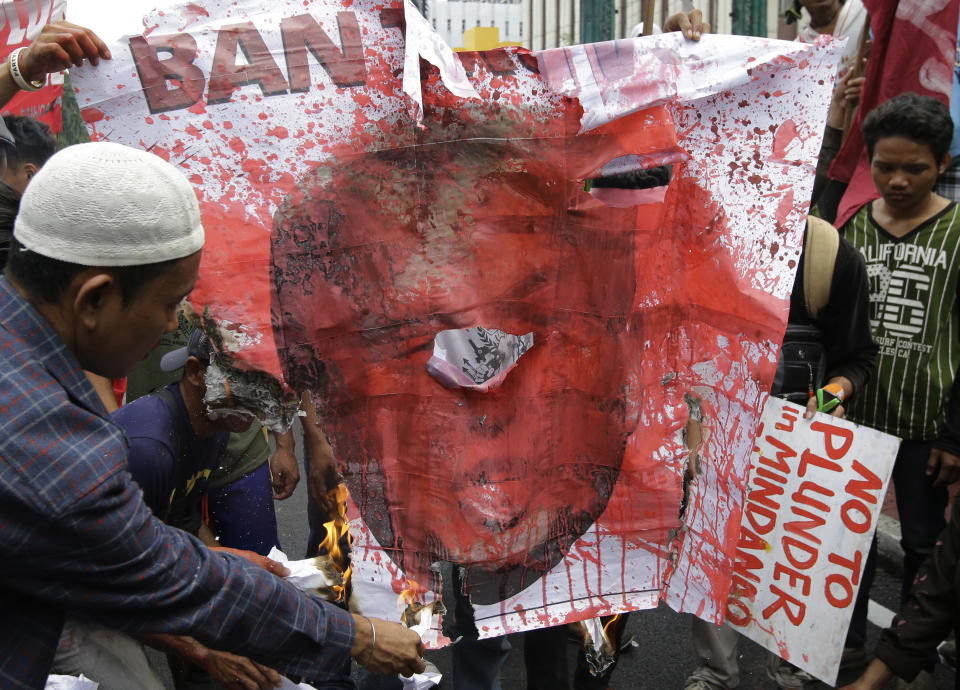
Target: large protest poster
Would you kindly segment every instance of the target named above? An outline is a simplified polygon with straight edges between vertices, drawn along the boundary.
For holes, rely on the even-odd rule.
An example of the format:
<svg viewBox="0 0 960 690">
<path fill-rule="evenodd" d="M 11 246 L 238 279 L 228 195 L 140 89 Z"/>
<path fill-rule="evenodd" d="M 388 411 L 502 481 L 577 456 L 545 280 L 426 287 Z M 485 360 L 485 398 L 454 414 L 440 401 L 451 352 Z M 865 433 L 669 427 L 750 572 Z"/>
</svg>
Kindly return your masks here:
<svg viewBox="0 0 960 690">
<path fill-rule="evenodd" d="M 750 481 L 747 490 L 731 588 L 726 605 L 726 623 L 778 655 L 827 682 L 834 685 L 861 578 L 900 442 L 898 438 L 824 414 L 807 421 L 800 406 L 770 397 L 765 407 L 751 459 Z"/>
<path fill-rule="evenodd" d="M 10 53 L 17 48 L 29 45 L 45 25 L 63 19 L 67 0 L 3 0 L 0 9 L 0 61 L 5 60 Z M 3 108 L 4 112 L 32 117 L 46 123 L 54 133 L 60 132 L 62 127 L 63 73 L 48 74 L 45 87 L 33 92 L 20 92 Z"/>
<path fill-rule="evenodd" d="M 405 609 L 397 594 L 427 601 L 441 590 L 435 563 L 457 563 L 484 636 L 653 605 L 660 599 L 713 620 L 723 615 L 753 435 L 781 341 L 838 48 L 829 40 L 812 46 L 740 37 L 707 37 L 698 44 L 670 35 L 534 53 L 514 48 L 454 56 L 410 5 L 363 2 L 206 2 L 158 3 L 125 3 L 130 20 L 108 37 L 114 61 L 74 72 L 77 97 L 93 136 L 143 147 L 181 166 L 196 186 L 208 235 L 198 288 L 190 298 L 222 349 L 213 369 L 229 376 L 231 398 L 281 423 L 289 419 L 290 390 L 314 390 L 352 497 L 354 587 L 377 605 L 363 610 L 395 618 Z M 671 184 L 631 205 L 608 204 L 586 188 L 605 168 L 646 168 L 672 164 Z M 691 482 L 684 502 L 687 455 L 682 433 L 691 410 L 704 418 L 703 472 Z"/>
</svg>

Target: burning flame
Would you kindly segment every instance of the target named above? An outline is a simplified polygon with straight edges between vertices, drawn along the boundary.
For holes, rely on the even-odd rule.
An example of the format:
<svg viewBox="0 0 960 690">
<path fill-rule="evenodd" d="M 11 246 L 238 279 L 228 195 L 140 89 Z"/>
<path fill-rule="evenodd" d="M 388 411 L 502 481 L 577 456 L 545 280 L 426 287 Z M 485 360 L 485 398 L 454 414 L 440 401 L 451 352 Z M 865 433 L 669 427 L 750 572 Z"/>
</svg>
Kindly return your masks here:
<svg viewBox="0 0 960 690">
<path fill-rule="evenodd" d="M 621 616 L 621 614 L 612 615 L 603 626 L 603 632 L 610 645 L 614 649 L 616 649 L 618 644 L 618 640 L 616 640 L 616 630 L 615 623 Z"/>
<path fill-rule="evenodd" d="M 398 597 L 398 605 L 412 606 L 423 603 L 423 596 L 425 589 L 412 579 L 407 578 L 405 581 L 405 586 L 400 593 Z"/>
<path fill-rule="evenodd" d="M 342 601 L 346 598 L 352 572 L 352 567 L 348 561 L 349 548 L 352 543 L 352 536 L 350 535 L 346 516 L 346 500 L 349 495 L 347 488 L 343 484 L 339 484 L 334 488 L 327 492 L 331 502 L 335 506 L 336 514 L 333 520 L 323 523 L 326 535 L 319 545 L 320 552 L 327 554 L 332 564 L 342 575 L 342 584 L 331 587 L 335 596 L 335 601 Z M 340 543 L 345 537 L 348 548 L 347 553 L 341 548 Z"/>
<path fill-rule="evenodd" d="M 580 622 L 584 632 L 584 654 L 589 666 L 590 673 L 595 676 L 601 675 L 616 661 L 618 645 L 616 638 L 619 632 L 617 622 L 621 620 L 623 613 L 607 617 L 594 618 Z"/>
<path fill-rule="evenodd" d="M 403 588 L 398 597 L 397 603 L 403 610 L 401 617 L 401 622 L 410 628 L 424 624 L 424 620 L 428 623 L 434 611 L 436 603 L 425 603 L 427 590 L 413 580 L 406 578 Z"/>
</svg>

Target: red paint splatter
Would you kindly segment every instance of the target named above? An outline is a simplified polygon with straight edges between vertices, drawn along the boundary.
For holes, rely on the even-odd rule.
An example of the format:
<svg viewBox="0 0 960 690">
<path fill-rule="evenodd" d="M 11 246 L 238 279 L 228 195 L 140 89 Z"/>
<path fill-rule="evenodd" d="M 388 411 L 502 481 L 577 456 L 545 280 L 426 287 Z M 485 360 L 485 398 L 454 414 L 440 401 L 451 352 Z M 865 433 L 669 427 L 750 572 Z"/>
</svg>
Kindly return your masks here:
<svg viewBox="0 0 960 690">
<path fill-rule="evenodd" d="M 649 548 L 665 561 L 657 566 L 664 569 L 669 531 L 677 526 L 676 509 L 680 488 L 677 458 L 660 456 L 656 467 L 651 470 L 652 457 L 661 450 L 659 443 L 677 431 L 675 420 L 679 418 L 684 388 L 695 380 L 688 375 L 678 376 L 673 387 L 665 387 L 660 383 L 665 362 L 678 362 L 677 367 L 688 365 L 699 357 L 723 360 L 718 367 L 747 358 L 741 346 L 752 338 L 770 339 L 776 330 L 777 320 L 769 315 L 778 302 L 767 295 L 757 295 L 749 289 L 752 274 L 742 275 L 729 256 L 714 247 L 729 235 L 722 212 L 710 195 L 684 174 L 681 165 L 667 204 L 672 210 L 666 219 L 664 207 L 647 207 L 618 215 L 591 205 L 591 200 L 580 193 L 582 182 L 565 179 L 558 182 L 563 188 L 561 202 L 539 189 L 523 189 L 519 201 L 510 195 L 515 189 L 502 194 L 498 191 L 483 201 L 479 196 L 455 207 L 459 222 L 476 227 L 476 234 L 467 239 L 476 244 L 504 242 L 510 246 L 495 253 L 488 248 L 479 266 L 496 274 L 490 278 L 499 291 L 507 291 L 496 279 L 515 269 L 521 272 L 541 259 L 540 253 L 523 251 L 543 229 L 533 225 L 506 231 L 490 215 L 498 214 L 512 222 L 518 209 L 529 216 L 537 213 L 531 209 L 547 197 L 551 207 L 571 213 L 576 222 L 551 216 L 544 222 L 563 231 L 562 240 L 575 244 L 584 227 L 595 227 L 605 238 L 621 233 L 637 233 L 645 244 L 643 257 L 627 254 L 633 262 L 630 273 L 635 283 L 620 291 L 632 299 L 649 299 L 669 326 L 666 336 L 659 329 L 656 341 L 648 346 L 654 354 L 649 361 L 636 363 L 636 371 L 631 372 L 649 393 L 650 408 L 658 413 L 642 420 L 645 437 L 618 438 L 626 447 L 619 486 L 629 489 L 630 501 L 612 499 L 604 516 L 615 527 L 643 525 L 642 537 L 629 542 L 623 551 L 624 567 L 628 549 Z M 328 165 L 327 161 L 305 161 L 305 153 L 318 147 L 325 152 L 314 157 L 325 158 L 331 144 L 315 134 L 314 121 L 305 126 L 311 137 L 297 142 L 295 154 L 289 143 L 284 148 L 274 141 L 285 162 L 281 163 L 276 154 L 265 155 L 265 160 L 232 156 L 228 165 L 204 156 L 194 158 L 204 167 L 203 174 L 193 173 L 191 181 L 199 185 L 204 180 L 220 181 L 223 194 L 220 199 L 203 202 L 204 218 L 228 219 L 223 230 L 209 233 L 200 285 L 194 296 L 198 304 L 209 302 L 216 307 L 217 317 L 258 327 L 264 338 L 261 343 L 242 354 L 243 364 L 275 373 L 281 371 L 269 325 L 271 279 L 265 268 L 265 258 L 269 253 L 269 234 L 264 231 L 262 218 L 249 218 L 251 199 L 263 198 L 274 201 L 293 188 L 295 180 L 289 170 L 318 165 Z M 471 323 L 487 312 L 487 304 L 465 310 L 457 308 L 476 286 L 463 283 L 484 278 L 470 275 L 469 264 L 454 262 L 455 270 L 430 255 L 422 282 L 413 285 L 398 309 L 369 309 L 365 316 L 371 319 L 395 319 L 396 323 L 374 324 L 374 328 L 414 328 L 403 319 L 440 314 L 451 321 L 464 320 Z M 471 135 L 475 124 L 496 121 L 493 116 L 507 114 L 509 125 L 495 136 L 510 136 L 530 118 L 530 113 L 496 109 L 508 103 L 520 108 L 528 106 L 530 96 L 515 85 L 514 78 L 479 74 L 475 78 L 487 79 L 481 89 L 483 100 L 477 104 L 457 107 L 452 100 L 444 102 L 437 83 L 427 84 L 427 98 L 435 107 L 430 114 L 438 117 L 433 130 L 451 138 Z M 359 95 L 360 109 L 348 111 L 338 122 L 338 139 L 349 143 L 350 153 L 355 155 L 366 147 L 371 149 L 410 146 L 416 143 L 435 143 L 421 139 L 396 140 L 397 122 L 410 126 L 403 118 L 379 117 L 375 111 L 384 95 L 389 99 L 396 96 L 396 76 L 390 73 L 380 47 L 375 51 L 368 51 L 370 70 L 382 70 L 382 79 L 369 77 L 366 90 L 350 90 Z M 574 176 L 588 174 L 591 169 L 587 163 L 600 165 L 614 151 L 633 150 L 639 145 L 649 145 L 650 150 L 661 150 L 666 139 L 655 139 L 655 132 L 643 127 L 631 132 L 621 123 L 594 134 L 589 148 L 572 136 L 580 114 L 576 101 L 568 99 L 559 104 L 551 102 L 544 119 L 554 118 L 551 108 L 569 118 L 568 126 L 550 130 L 558 122 L 540 123 L 532 134 L 549 134 L 559 142 L 574 142 L 576 166 L 582 166 Z M 574 302 L 573 313 L 613 313 L 626 321 L 635 317 L 628 309 L 606 311 L 615 303 L 619 285 L 607 285 L 593 278 L 584 279 L 583 274 L 588 267 L 597 275 L 615 274 L 614 265 L 621 257 L 598 261 L 588 257 L 585 268 L 571 263 L 572 279 L 556 288 Z M 591 345 L 572 349 L 562 341 L 564 330 L 543 328 L 539 344 L 522 364 L 543 362 L 547 352 L 583 363 L 577 376 L 595 379 L 596 386 L 609 384 L 611 374 L 597 361 L 609 345 Z M 386 356 L 361 363 L 359 356 L 345 363 L 337 362 L 337 374 L 366 393 L 376 387 L 400 386 L 390 367 L 393 359 L 405 361 L 410 352 L 390 353 L 393 343 L 380 340 Z M 341 230 L 340 247 L 376 247 L 367 253 L 357 249 L 357 265 L 344 273 L 354 275 L 360 285 L 364 276 L 381 268 L 380 261 L 389 261 L 390 269 L 405 270 L 407 260 L 413 269 L 421 265 L 415 260 L 397 256 L 399 244 L 377 238 L 373 243 L 351 245 L 343 240 L 356 230 L 349 228 Z M 309 330 L 302 341 L 311 346 L 334 327 L 311 319 L 347 319 L 351 317 L 350 296 L 336 286 L 327 286 L 329 291 L 321 314 L 310 314 L 307 318 Z M 334 425 L 339 432 L 338 442 L 363 447 L 356 436 L 386 429 L 403 416 L 393 410 L 384 410 L 382 418 L 370 420 L 359 430 L 350 430 L 348 423 L 351 411 L 344 406 L 335 412 L 342 417 Z M 346 208 L 350 215 L 365 221 L 375 219 L 379 223 L 367 226 L 392 237 L 390 226 L 398 224 L 396 208 L 377 209 L 369 200 L 377 196 L 368 194 L 366 203 L 350 203 Z M 231 122 L 213 124 L 208 118 L 201 125 L 207 131 L 221 130 L 207 137 L 219 144 L 218 136 L 234 153 L 246 155 L 245 141 L 254 149 L 249 129 L 244 130 L 243 140 L 222 133 L 234 128 Z M 513 298 L 514 293 L 506 293 L 515 310 L 493 325 L 523 324 L 522 311 L 537 303 L 543 297 L 536 292 L 537 283 L 534 279 L 529 286 L 509 284 L 509 290 L 529 289 L 534 291 L 527 301 Z M 599 429 L 611 414 L 609 410 L 567 415 L 555 434 L 562 438 L 568 427 L 583 426 L 586 418 Z M 319 246 L 319 238 L 329 237 L 329 229 L 320 229 L 311 235 L 311 263 L 326 260 L 333 254 L 332 244 Z M 767 375 L 767 364 L 762 362 L 740 372 L 724 369 L 721 373 L 725 381 L 739 377 L 762 382 Z M 752 160 L 743 160 L 735 172 L 737 177 L 759 185 L 764 177 L 756 172 L 761 164 L 755 151 Z M 787 122 L 775 133 L 774 154 L 783 157 L 794 135 L 787 138 Z M 709 589 L 723 589 L 723 574 L 714 576 L 711 569 L 722 569 L 713 554 L 707 553 L 704 558 L 711 558 Z M 741 333 L 744 342 L 733 342 L 721 353 L 715 342 L 718 334 Z M 257 189 L 251 195 L 247 187 L 237 181 L 236 164 L 241 164 L 247 179 L 255 186 L 278 188 L 276 192 Z M 794 210 L 792 200 L 780 203 L 776 218 L 783 227 Z M 328 104 L 315 104 L 302 109 L 322 116 L 343 111 Z M 389 467 L 392 473 L 402 468 L 400 454 L 395 450 L 375 456 L 395 463 Z M 737 401 L 744 390 L 737 383 L 720 393 L 730 401 Z M 558 169 L 567 165 L 567 158 L 558 158 L 554 150 L 543 157 L 544 162 L 556 164 Z M 394 518 L 388 505 L 381 513 L 371 513 L 366 516 L 386 523 Z M 486 439 L 477 444 L 476 454 L 498 450 L 495 442 Z M 583 552 L 578 568 L 594 567 L 597 556 Z M 492 537 L 481 542 L 480 549 L 491 550 L 503 545 Z M 588 612 L 607 613 L 610 603 L 591 603 Z M 291 136 L 284 127 L 266 130 L 268 135 L 279 138 Z M 470 180 L 462 188 L 472 192 L 484 191 L 483 184 Z M 713 136 L 724 141 L 728 134 L 714 123 Z M 323 353 L 324 361 L 332 361 L 337 349 L 335 344 Z M 459 516 L 449 516 L 451 534 L 457 534 Z M 570 460 L 589 462 L 601 454 L 595 447 L 586 459 L 577 457 Z M 471 410 L 483 409 L 484 401 L 468 400 L 467 407 Z M 424 376 L 419 360 L 409 375 L 415 378 Z M 234 269 L 238 262 L 261 269 L 239 272 Z M 462 423 L 456 417 L 464 412 L 454 409 L 450 414 L 451 426 Z M 194 114 L 207 113 L 202 101 L 189 109 Z M 498 176 L 520 175 L 517 171 L 497 168 Z M 597 248 L 596 243 L 584 242 L 583 255 Z M 429 341 L 425 337 L 416 352 L 427 352 Z M 354 461 L 352 481 L 358 481 L 356 471 L 363 459 Z M 644 322 L 639 317 L 630 323 L 631 328 L 642 328 Z M 316 129 L 326 135 L 332 130 L 327 122 Z M 680 283 L 673 296 L 667 292 L 666 285 Z M 579 337 L 588 329 L 577 327 L 569 331 Z M 669 575 L 669 570 L 659 570 L 658 583 Z M 530 156 L 535 162 L 540 151 L 531 146 Z M 191 124 L 185 131 L 195 137 L 198 129 Z M 391 200 L 397 208 L 406 203 L 406 199 Z M 581 618 L 586 614 L 581 611 L 568 614 L 572 618 Z M 411 429 L 421 424 L 418 417 L 407 425 Z M 483 250 L 484 246 L 468 246 L 467 252 Z M 315 280 L 302 271 L 296 279 Z M 521 422 L 534 415 L 518 412 Z M 493 89 L 499 89 L 500 102 L 495 102 Z M 502 413 L 502 407 L 491 402 L 491 409 Z M 366 365 L 372 369 L 372 375 L 364 379 Z M 365 289 L 376 290 L 377 283 L 372 281 Z M 665 227 L 677 236 L 664 237 Z M 528 140 L 535 141 L 530 132 L 523 131 Z M 575 576 L 568 572 L 571 578 L 580 579 L 582 575 L 579 570 Z M 729 534 L 718 538 L 729 540 L 737 538 Z M 433 207 L 427 202 L 417 212 Z M 183 150 L 183 143 L 179 141 L 174 150 Z M 516 442 L 521 445 L 531 442 L 522 438 Z M 566 522 L 557 529 L 572 529 Z M 376 104 L 367 94 L 377 94 Z M 315 198 L 311 203 L 323 205 L 323 201 Z M 547 618 L 547 613 L 536 612 L 536 616 Z M 388 562 L 393 572 L 397 572 L 395 564 Z M 235 300 L 237 294 L 243 294 L 244 300 Z M 596 441 L 597 448 L 602 449 L 603 441 Z M 321 213 L 315 205 L 310 212 Z M 543 275 L 535 274 L 536 280 L 543 280 Z M 655 545 L 636 543 L 648 540 Z M 262 112 L 260 121 L 269 120 Z M 787 140 L 778 145 L 777 137 Z M 719 143 L 716 156 L 723 151 Z M 358 189 L 349 192 L 356 198 Z M 514 428 L 523 426 L 513 420 Z M 729 474 L 722 479 L 733 481 Z M 295 137 L 305 136 L 299 130 Z M 373 185 L 376 178 L 364 184 Z M 597 400 L 607 401 L 601 394 Z M 337 94 L 347 92 L 336 88 Z M 497 262 L 508 264 L 501 268 Z M 417 137 L 429 136 L 420 132 Z M 746 435 L 750 430 L 740 429 Z"/>
<path fill-rule="evenodd" d="M 774 141 L 772 159 L 782 161 L 787 161 L 787 149 L 798 136 L 796 125 L 792 119 L 788 119 L 781 125 L 777 129 L 774 135 Z"/>
<path fill-rule="evenodd" d="M 103 111 L 97 108 L 92 107 L 88 107 L 81 110 L 81 117 L 87 124 L 91 125 L 104 119 L 105 115 Z"/>
<path fill-rule="evenodd" d="M 201 17 L 209 17 L 210 15 L 207 9 L 194 3 L 188 3 L 183 10 L 184 15 L 192 21 L 196 21 Z"/>
</svg>

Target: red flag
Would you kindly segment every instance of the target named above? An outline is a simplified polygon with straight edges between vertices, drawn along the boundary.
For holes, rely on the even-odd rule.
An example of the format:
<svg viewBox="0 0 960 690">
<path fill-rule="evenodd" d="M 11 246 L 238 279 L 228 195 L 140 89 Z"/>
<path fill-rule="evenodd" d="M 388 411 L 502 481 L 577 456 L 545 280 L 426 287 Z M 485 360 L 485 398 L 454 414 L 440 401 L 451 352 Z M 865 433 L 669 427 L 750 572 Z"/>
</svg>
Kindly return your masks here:
<svg viewBox="0 0 960 690">
<path fill-rule="evenodd" d="M 948 105 L 952 87 L 952 76 L 957 35 L 956 30 L 960 0 L 862 0 L 870 15 L 873 44 L 865 75 L 866 79 L 860 105 L 847 138 L 829 171 L 830 178 L 850 183 L 839 205 L 835 226 L 840 227 L 863 205 L 879 196 L 871 177 L 861 130 L 862 119 L 876 106 L 902 93 L 910 92 L 937 97 Z"/>
</svg>

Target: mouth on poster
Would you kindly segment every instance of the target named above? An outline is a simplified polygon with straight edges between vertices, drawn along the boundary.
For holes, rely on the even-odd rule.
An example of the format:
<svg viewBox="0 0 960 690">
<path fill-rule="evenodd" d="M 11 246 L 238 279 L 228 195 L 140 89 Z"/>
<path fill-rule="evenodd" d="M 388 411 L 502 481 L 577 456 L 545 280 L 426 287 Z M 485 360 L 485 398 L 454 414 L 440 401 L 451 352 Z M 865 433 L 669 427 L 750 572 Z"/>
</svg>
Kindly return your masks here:
<svg viewBox="0 0 960 690">
<path fill-rule="evenodd" d="M 819 414 L 812 420 L 803 419 L 803 408 L 771 396 L 766 404 L 754 447 L 726 615 L 728 624 L 784 659 L 830 683 L 835 681 L 864 566 L 899 444 L 895 437 L 833 417 Z"/>
</svg>

